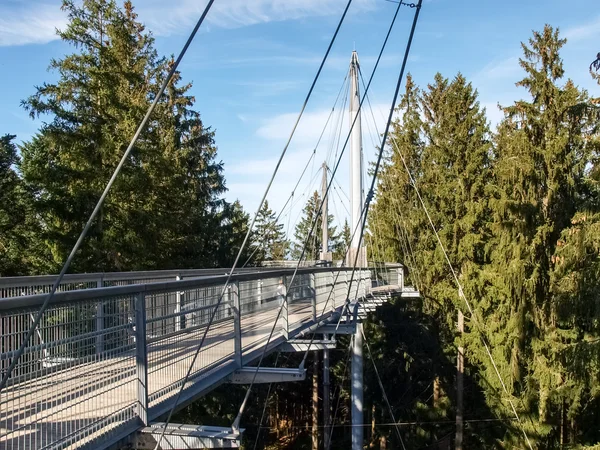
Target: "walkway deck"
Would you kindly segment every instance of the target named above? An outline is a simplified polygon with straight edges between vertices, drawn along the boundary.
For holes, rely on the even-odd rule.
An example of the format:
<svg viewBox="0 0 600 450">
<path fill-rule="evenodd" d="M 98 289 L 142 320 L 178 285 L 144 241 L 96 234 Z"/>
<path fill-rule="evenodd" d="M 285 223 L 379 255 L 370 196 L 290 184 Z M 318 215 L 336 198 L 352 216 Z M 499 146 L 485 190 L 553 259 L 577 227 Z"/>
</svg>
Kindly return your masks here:
<svg viewBox="0 0 600 450">
<path fill-rule="evenodd" d="M 223 283 L 223 276 L 173 282 L 60 293 L 46 314 L 37 338 L 19 365 L 10 384 L 0 395 L 0 450 L 87 448 L 102 448 L 123 438 L 166 413 L 172 405 L 206 327 L 208 312 L 213 310 Z M 289 271 L 239 275 L 234 281 L 235 290 L 228 293 L 208 334 L 177 408 L 181 407 L 223 382 L 237 369 L 257 359 L 262 352 L 279 311 L 280 298 L 275 294 L 278 279 L 289 276 Z M 289 311 L 279 318 L 268 351 L 272 350 L 287 340 L 315 326 L 342 309 L 347 293 L 346 274 L 334 269 L 302 269 L 297 287 L 288 292 Z M 2 359 L 6 364 L 31 320 L 27 316 L 35 312 L 42 296 L 0 301 L 0 322 L 2 326 Z M 370 292 L 370 272 L 364 270 L 354 282 L 352 296 L 359 299 Z M 145 304 L 143 312 L 146 345 L 140 345 L 139 314 L 132 313 L 143 297 Z M 102 321 L 98 321 L 99 310 L 103 312 Z"/>
</svg>

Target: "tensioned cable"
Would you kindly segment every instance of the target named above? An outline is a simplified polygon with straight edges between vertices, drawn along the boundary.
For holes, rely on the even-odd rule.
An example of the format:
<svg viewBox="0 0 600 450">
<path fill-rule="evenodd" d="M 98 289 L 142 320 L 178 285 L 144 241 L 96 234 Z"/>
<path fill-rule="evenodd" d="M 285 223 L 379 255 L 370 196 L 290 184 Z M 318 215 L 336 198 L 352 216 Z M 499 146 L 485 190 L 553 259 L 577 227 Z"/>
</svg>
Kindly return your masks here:
<svg viewBox="0 0 600 450">
<path fill-rule="evenodd" d="M 474 323 L 476 323 L 480 329 L 485 329 L 473 312 L 470 302 L 466 297 L 463 290 L 462 284 L 459 279 L 450 260 L 445 247 L 432 220 L 428 210 L 422 198 L 419 190 L 396 141 L 392 137 L 392 141 L 402 161 L 412 186 L 417 196 L 426 215 L 440 247 L 443 253 L 452 275 L 458 288 L 458 292 L 459 296 L 464 302 Z M 480 338 L 494 369 L 496 375 L 503 389 L 515 417 L 519 423 L 521 429 L 530 450 L 534 450 L 527 435 L 523 424 L 500 373 L 486 339 L 480 330 Z"/>
<path fill-rule="evenodd" d="M 269 383 L 268 389 L 264 404 L 263 409 L 259 423 L 259 427 L 257 431 L 256 439 L 255 440 L 253 449 L 256 450 L 260 435 L 260 433 L 266 410 L 273 383 Z M 280 354 L 278 351 L 274 365 L 274 367 L 277 367 L 277 364 Z M 286 359 L 286 362 L 288 358 L 289 360 L 289 355 Z"/>
<path fill-rule="evenodd" d="M 402 5 L 398 4 L 375 64 L 364 93 L 359 104 L 357 113 L 353 120 L 338 159 L 331 174 L 331 179 L 328 184 L 324 195 L 328 196 L 332 186 L 343 155 L 347 146 L 356 122 L 361 110 L 372 81 L 377 69 L 382 55 L 396 20 L 399 10 Z M 313 233 L 319 217 L 322 214 L 323 202 L 321 202 L 316 216 L 306 240 L 304 246 L 300 259 L 294 271 L 290 285 L 292 284 L 302 260 L 308 242 Z M 321 313 L 321 320 L 324 315 L 331 297 L 333 290 L 333 286 L 330 291 Z M 301 367 L 305 364 L 306 359 L 314 340 L 314 333 L 302 360 Z M 334 334 L 334 338 L 343 316 L 343 310 L 337 322 Z M 348 284 L 348 291 L 347 298 L 350 297 L 352 286 L 352 279 Z M 337 272 L 333 285 L 337 283 L 341 272 Z M 352 240 L 357 231 L 358 223 L 352 234 Z M 357 296 L 359 291 L 360 281 L 357 287 Z M 361 218 L 365 213 L 364 208 L 361 214 Z M 350 249 L 348 248 L 346 254 L 346 259 Z M 344 307 L 348 307 L 348 302 Z"/>
<path fill-rule="evenodd" d="M 422 0 L 419 1 L 415 8 L 415 12 L 411 29 L 407 43 L 394 95 L 385 129 L 383 135 L 379 152 L 372 178 L 371 185 L 366 197 L 364 217 L 367 218 L 369 209 L 374 193 L 375 184 L 381 163 L 388 134 L 394 113 L 394 109 L 400 89 L 410 50 L 412 43 L 422 4 Z M 360 251 L 357 250 L 350 280 L 350 287 L 356 270 L 356 267 Z M 362 224 L 358 244 L 359 250 L 364 234 L 366 220 Z"/>
<path fill-rule="evenodd" d="M 282 151 L 274 170 L 244 238 L 235 260 L 226 280 L 218 300 L 213 310 L 209 321 L 186 374 L 177 395 L 161 433 L 161 435 L 155 447 L 156 450 L 163 438 L 173 413 L 193 368 L 196 360 L 219 308 L 232 276 L 247 243 L 257 218 L 267 196 L 299 123 L 321 73 L 327 59 L 353 0 L 349 0 L 344 10 L 315 76 L 287 141 Z"/>
<path fill-rule="evenodd" d="M 239 429 L 239 424 L 251 391 L 256 379 L 262 360 L 264 356 L 285 302 L 280 307 L 274 324 L 256 369 L 237 416 L 232 427 L 234 430 Z M 311 229 L 303 246 L 302 252 L 293 273 L 292 277 L 288 286 L 288 290 L 291 290 L 299 268 L 306 252 L 307 247 L 319 217 L 322 213 L 323 202 L 320 202 L 319 208 L 316 214 Z M 375 73 L 388 40 L 399 10 L 402 5 L 399 3 L 377 59 L 369 80 L 368 89 Z M 334 176 L 340 163 L 344 152 L 361 109 L 365 96 L 363 94 L 358 110 L 357 114 L 354 119 L 347 136 L 342 151 L 333 171 Z M 324 196 L 328 195 L 332 182 L 330 181 L 325 192 Z M 314 334 L 308 349 L 314 340 Z M 304 364 L 306 358 L 305 354 L 302 364 Z M 331 296 L 332 289 L 329 294 L 328 301 Z M 323 317 L 324 309 L 321 317 Z"/>
<path fill-rule="evenodd" d="M 290 200 L 293 205 L 293 199 L 296 191 L 304 176 L 308 167 L 315 156 L 318 148 L 332 116 L 334 112 L 341 94 L 347 81 L 348 75 L 346 75 L 336 97 L 331 111 L 322 130 L 315 146 L 304 168 L 291 193 L 275 220 L 277 224 L 280 218 L 285 210 Z M 244 268 L 249 263 L 260 247 L 256 247 L 252 253 L 241 267 Z M 285 235 L 289 234 L 289 224 L 290 220 L 288 220 L 288 231 Z M 291 213 L 289 217 L 291 220 Z"/>
<path fill-rule="evenodd" d="M 290 195 L 281 209 L 275 220 L 276 223 L 278 223 L 283 214 L 288 203 L 292 202 L 290 208 L 289 215 L 291 218 L 291 211 L 293 207 L 293 199 L 297 188 L 305 174 L 308 167 L 311 161 L 314 157 L 316 152 L 316 147 L 311 154 L 295 186 Z M 242 268 L 246 267 L 247 265 L 252 259 L 256 253 L 261 247 L 257 246 L 241 267 Z M 289 229 L 289 220 L 288 222 L 288 231 Z"/>
<path fill-rule="evenodd" d="M 397 208 L 393 208 L 393 212 L 395 213 L 395 218 L 400 234 L 403 228 L 404 232 L 399 240 L 404 249 L 406 255 L 411 257 L 413 261 L 413 266 L 415 270 L 415 277 L 419 279 L 417 289 L 422 284 L 420 280 L 420 271 L 417 266 L 416 258 L 414 255 L 405 225 L 400 226 L 400 221 L 398 218 L 398 214 L 402 215 L 399 204 Z M 376 132 L 379 133 L 370 98 L 367 94 L 367 102 Z M 362 71 L 359 66 L 359 75 L 364 88 L 365 85 Z M 402 237 L 404 237 L 408 246 L 410 253 L 407 250 L 406 245 L 402 241 Z M 398 204 L 397 199 L 393 195 L 391 199 Z M 384 180 L 384 184 L 387 184 L 388 180 Z M 402 218 L 402 224 L 404 224 L 403 215 Z M 385 117 L 381 114 L 384 121 Z"/>
<path fill-rule="evenodd" d="M 350 358 L 350 351 L 352 347 L 352 340 L 350 340 L 344 361 L 344 367 L 342 373 L 342 379 L 339 385 L 337 386 L 333 396 L 335 398 L 337 390 L 338 393 L 336 405 L 333 417 L 329 426 L 329 434 L 327 442 L 328 446 L 325 450 L 329 450 L 331 443 L 333 432 L 341 398 L 341 392 L 346 376 L 348 361 Z"/>
<path fill-rule="evenodd" d="M 380 377 L 379 372 L 372 355 L 368 341 L 364 332 L 361 327 L 361 332 L 370 358 L 381 390 L 390 415 L 394 424 L 397 423 L 386 392 Z M 398 426 L 395 427 L 399 439 L 403 449 L 406 450 L 406 448 Z"/>
<path fill-rule="evenodd" d="M 379 237 L 380 233 L 378 233 L 379 225 L 378 217 L 380 214 L 378 210 L 375 210 L 373 220 L 376 229 L 374 229 L 374 235 L 370 236 L 371 242 L 376 254 L 377 259 L 374 263 L 375 266 L 376 278 L 383 272 L 384 264 L 384 260 L 381 256 L 386 254 L 382 247 Z M 373 136 L 373 132 L 368 120 L 364 120 L 367 126 L 368 134 L 372 144 L 373 148 L 377 149 L 377 145 Z M 373 120 L 373 126 L 378 136 L 379 134 L 376 123 L 375 122 L 373 113 L 369 96 L 367 94 L 367 103 L 371 111 L 371 116 Z M 359 65 L 358 71 L 364 87 L 364 80 L 362 80 L 362 75 Z M 365 180 L 369 177 L 365 166 Z"/>
<path fill-rule="evenodd" d="M 348 134 L 343 147 L 333 171 L 331 171 L 331 179 L 324 195 L 328 195 L 343 155 L 348 143 L 357 119 L 360 113 L 365 99 L 367 95 L 372 81 L 377 69 L 380 60 L 392 30 L 400 8 L 403 4 L 399 3 L 385 38 L 381 49 L 359 105 L 357 113 L 353 120 Z M 343 308 L 349 308 L 348 302 L 351 295 L 353 277 L 355 273 L 357 260 L 355 258 L 351 279 L 348 283 L 347 300 L 346 304 Z M 314 339 L 314 334 L 313 334 L 303 358 L 301 365 L 302 367 L 306 360 Z M 334 288 L 332 288 L 324 305 L 321 314 L 321 320 L 324 315 L 331 297 Z M 356 226 L 352 234 L 351 241 L 353 240 L 361 221 L 363 226 L 360 230 L 364 230 L 364 224 L 367 222 L 361 220 Z M 337 322 L 333 336 L 335 337 L 343 316 L 343 310 Z M 361 219 L 367 216 L 366 202 L 360 214 Z M 309 234 L 307 240 L 314 231 L 317 221 L 315 220 Z M 333 285 L 336 284 L 341 272 L 337 272 Z M 321 203 L 317 216 L 321 215 L 322 211 L 323 203 Z M 295 269 L 294 273 L 293 280 L 300 264 L 298 264 Z M 360 280 L 356 292 L 358 296 L 360 285 Z M 349 246 L 346 253 L 346 260 L 350 249 Z"/>
<path fill-rule="evenodd" d="M 2 391 L 6 385 L 11 374 L 23 353 L 40 322 L 42 317 L 72 262 L 76 253 L 79 249 L 99 212 L 111 188 L 118 176 L 121 170 L 150 117 L 161 98 L 163 93 L 176 71 L 179 64 L 193 40 L 197 32 L 213 4 L 214 0 L 209 1 L 182 49 L 167 75 L 148 110 L 139 125 L 130 143 L 116 168 L 108 182 L 102 194 L 75 244 L 72 249 L 49 293 L 43 303 L 25 337 L 0 382 L 0 391 Z"/>
<path fill-rule="evenodd" d="M 361 218 L 366 218 L 371 199 L 373 195 L 374 187 L 378 172 L 388 132 L 396 101 L 403 76 L 416 26 L 421 8 L 422 0 L 419 0 L 419 2 L 415 7 L 416 9 L 400 72 L 398 79 L 390 113 L 386 127 L 386 131 L 383 136 L 378 160 L 373 174 L 372 183 L 365 203 L 360 215 Z M 347 138 L 337 163 L 332 172 L 332 181 L 337 170 L 355 124 L 362 108 L 363 103 L 366 97 L 378 64 L 392 29 L 400 7 L 403 5 L 399 2 L 396 11 L 375 65 L 370 77 L 359 105 L 357 113 L 353 121 Z M 351 297 L 351 290 L 359 254 L 357 250 L 348 286 L 347 298 Z M 359 248 L 363 238 L 366 221 L 362 220 Z M 306 360 L 307 355 L 314 339 L 314 334 L 310 342 L 303 361 Z M 330 294 L 323 309 L 323 314 L 331 296 Z M 354 237 L 361 220 L 351 235 Z M 341 315 L 336 329 L 336 332 L 342 317 Z M 331 181 L 326 192 L 326 195 L 332 183 Z M 322 204 L 321 205 L 318 214 L 321 214 Z M 312 234 L 316 221 L 311 230 Z M 295 270 L 294 275 L 297 271 L 298 265 Z"/>
<path fill-rule="evenodd" d="M 375 423 L 374 427 L 385 427 L 408 426 L 434 424 L 454 424 L 455 420 L 434 420 L 432 421 L 422 421 L 400 422 L 393 423 L 389 422 L 385 423 Z M 465 423 L 488 423 L 499 422 L 516 421 L 516 418 L 489 418 L 485 419 L 469 419 L 462 421 Z M 364 423 L 362 424 L 340 424 L 331 426 L 334 428 L 354 428 L 359 427 L 364 428 L 373 426 L 373 423 Z M 306 425 L 299 425 L 287 427 L 289 429 L 306 429 Z M 262 426 L 261 429 L 278 430 L 274 427 Z M 426 447 L 421 447 L 424 449 L 432 449 L 431 445 Z M 325 425 L 318 425 L 317 428 L 325 428 Z M 435 441 L 440 443 L 440 440 Z M 453 433 L 452 431 L 449 435 Z"/>
</svg>

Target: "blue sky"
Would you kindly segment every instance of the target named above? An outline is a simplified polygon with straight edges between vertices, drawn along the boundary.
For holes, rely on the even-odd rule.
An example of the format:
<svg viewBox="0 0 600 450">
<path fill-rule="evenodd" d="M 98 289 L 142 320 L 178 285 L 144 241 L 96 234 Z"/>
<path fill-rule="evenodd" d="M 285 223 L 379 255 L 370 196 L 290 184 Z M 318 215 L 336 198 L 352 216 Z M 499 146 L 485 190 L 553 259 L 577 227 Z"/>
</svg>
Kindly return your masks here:
<svg viewBox="0 0 600 450">
<path fill-rule="evenodd" d="M 342 0 L 216 0 L 212 11 L 180 67 L 184 79 L 195 83 L 192 91 L 205 124 L 215 128 L 220 160 L 224 160 L 229 200 L 239 198 L 247 211 L 253 211 L 257 205 L 346 2 Z M 574 0 L 569 2 L 552 0 L 425 0 L 408 67 L 418 85 L 425 86 L 438 70 L 448 78 L 460 71 L 475 85 L 493 125 L 500 119 L 497 103 L 507 104 L 525 94 L 513 85 L 522 74 L 517 61 L 521 53 L 520 44 L 547 23 L 558 27 L 569 40 L 562 53 L 568 77 L 597 96 L 600 89 L 588 75 L 589 63 L 600 49 L 600 10 L 597 0 Z M 0 0 L 0 134 L 15 133 L 20 141 L 29 139 L 41 123 L 29 119 L 19 102 L 34 92 L 34 86 L 56 78 L 46 70 L 51 57 L 59 58 L 73 49 L 55 39 L 54 29 L 65 24 L 59 0 Z M 354 0 L 346 20 L 296 136 L 268 198 L 277 211 L 285 202 L 318 139 L 346 73 L 353 48 L 357 49 L 365 77 L 370 72 L 396 5 L 386 0 Z M 162 54 L 178 53 L 206 0 L 133 0 L 140 18 L 155 35 L 157 49 Z M 393 91 L 413 12 L 404 6 L 370 93 L 377 127 L 381 130 Z M 325 134 L 317 155 L 295 197 L 296 207 L 282 218 L 293 226 L 307 192 L 319 183 L 317 171 L 332 145 L 330 129 Z M 363 119 L 365 157 L 371 160 L 374 153 L 371 136 L 375 127 L 370 119 Z M 332 212 L 344 217 L 348 200 L 342 194 L 335 196 Z M 346 187 L 348 167 L 340 166 L 340 184 Z"/>
</svg>

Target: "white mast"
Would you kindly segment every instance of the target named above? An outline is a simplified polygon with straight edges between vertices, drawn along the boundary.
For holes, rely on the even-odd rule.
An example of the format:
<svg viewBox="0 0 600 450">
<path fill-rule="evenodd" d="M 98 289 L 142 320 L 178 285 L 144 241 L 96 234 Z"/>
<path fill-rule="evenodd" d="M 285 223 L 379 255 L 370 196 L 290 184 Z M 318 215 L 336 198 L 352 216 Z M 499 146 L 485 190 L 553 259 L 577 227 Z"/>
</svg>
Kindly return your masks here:
<svg viewBox="0 0 600 450">
<path fill-rule="evenodd" d="M 361 211 L 364 203 L 363 192 L 362 149 L 362 140 L 361 117 L 359 110 L 360 105 L 359 78 L 359 64 L 357 52 L 353 50 L 350 66 L 350 124 L 354 123 L 350 141 L 350 196 L 351 218 L 351 230 L 354 234 L 351 244 L 351 249 L 358 249 L 360 236 L 360 232 L 363 222 L 361 218 Z M 359 258 L 358 265 L 362 266 L 361 258 Z M 352 256 L 355 257 L 355 252 L 351 252 Z"/>
<path fill-rule="evenodd" d="M 351 218 L 351 232 L 353 236 L 347 265 L 352 267 L 356 263 L 356 267 L 366 267 L 366 252 L 359 248 L 361 231 L 363 224 L 361 213 L 364 201 L 363 196 L 362 161 L 362 137 L 360 109 L 359 78 L 359 63 L 357 53 L 353 50 L 350 66 L 350 124 L 353 125 L 350 143 L 350 196 Z M 364 437 L 363 432 L 363 351 L 362 323 L 357 323 L 356 331 L 352 338 L 351 383 L 352 444 L 352 450 L 362 450 Z M 355 277 L 353 282 L 357 284 L 359 277 Z"/>
</svg>

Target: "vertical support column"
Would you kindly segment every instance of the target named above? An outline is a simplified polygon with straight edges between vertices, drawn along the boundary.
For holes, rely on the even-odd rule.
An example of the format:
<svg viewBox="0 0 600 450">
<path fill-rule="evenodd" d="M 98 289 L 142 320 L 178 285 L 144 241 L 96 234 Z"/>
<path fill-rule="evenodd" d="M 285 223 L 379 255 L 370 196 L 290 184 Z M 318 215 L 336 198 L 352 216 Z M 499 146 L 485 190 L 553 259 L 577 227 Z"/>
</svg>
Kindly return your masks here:
<svg viewBox="0 0 600 450">
<path fill-rule="evenodd" d="M 403 266 L 397 269 L 398 273 L 398 282 L 400 289 L 401 293 L 404 289 L 404 268 Z"/>
<path fill-rule="evenodd" d="M 312 398 L 312 450 L 319 450 L 318 428 L 319 424 L 318 415 L 318 392 L 319 382 L 318 377 L 319 355 L 319 351 L 313 351 L 313 375 Z"/>
<path fill-rule="evenodd" d="M 352 450 L 362 450 L 363 446 L 363 355 L 363 346 L 362 323 L 357 323 L 356 328 L 356 332 L 353 336 L 351 371 L 351 404 L 352 426 Z"/>
<path fill-rule="evenodd" d="M 96 334 L 96 353 L 101 354 L 104 350 L 104 336 L 103 332 L 104 328 L 104 320 L 105 314 L 104 305 L 104 301 L 100 300 L 97 304 L 96 321 L 96 331 L 101 333 Z M 102 288 L 103 284 L 102 278 L 97 280 L 97 288 Z"/>
<path fill-rule="evenodd" d="M 236 281 L 229 286 L 231 294 L 230 298 L 234 324 L 234 356 L 237 367 L 242 367 L 242 350 L 241 327 L 241 314 L 239 288 L 239 282 Z"/>
<path fill-rule="evenodd" d="M 262 286 L 263 284 L 262 280 L 258 280 L 257 283 L 257 294 L 258 292 L 257 298 L 257 302 L 259 308 L 262 304 Z"/>
<path fill-rule="evenodd" d="M 309 276 L 309 280 L 311 295 L 313 320 L 316 322 L 317 318 L 317 311 L 316 302 L 317 298 L 316 293 L 316 274 L 314 273 L 310 273 Z"/>
<path fill-rule="evenodd" d="M 284 287 L 287 286 L 287 276 L 283 276 L 283 284 L 284 288 L 283 293 L 283 304 L 281 312 L 281 318 L 283 322 L 283 333 L 286 340 L 289 339 L 289 334 L 290 330 L 289 323 L 289 303 L 288 290 Z"/>
<path fill-rule="evenodd" d="M 455 447 L 456 450 L 462 450 L 463 438 L 463 398 L 464 380 L 463 376 L 464 370 L 464 349 L 461 341 L 461 345 L 458 347 L 457 362 L 457 376 L 456 383 L 457 395 L 456 418 L 456 424 Z M 461 340 L 462 341 L 464 330 L 464 317 L 462 311 L 458 310 L 458 328 Z"/>
<path fill-rule="evenodd" d="M 175 313 L 180 313 L 183 309 L 183 293 L 180 291 L 176 291 L 176 300 Z M 175 316 L 175 331 L 181 331 L 185 327 L 184 322 L 184 316 Z M 180 281 L 181 280 L 181 276 L 177 275 L 175 280 Z"/>
<path fill-rule="evenodd" d="M 326 347 L 323 351 L 323 406 L 324 440 L 324 449 L 329 450 L 330 421 L 330 384 L 329 361 L 329 351 Z M 330 335 L 324 334 L 322 339 L 328 340 Z"/>
<path fill-rule="evenodd" d="M 329 241 L 328 224 L 328 207 L 327 184 L 328 186 L 327 177 L 327 164 L 325 161 L 322 166 L 323 173 L 322 176 L 322 209 L 322 246 L 320 254 L 320 259 L 327 262 L 326 265 L 330 265 L 332 261 L 333 257 L 332 252 L 329 252 L 329 248 L 328 245 Z"/>
<path fill-rule="evenodd" d="M 138 416 L 144 425 L 148 426 L 148 364 L 146 334 L 146 313 L 145 296 L 142 292 L 135 294 L 135 330 L 137 389 L 137 398 L 138 402 L 137 411 Z"/>
</svg>

